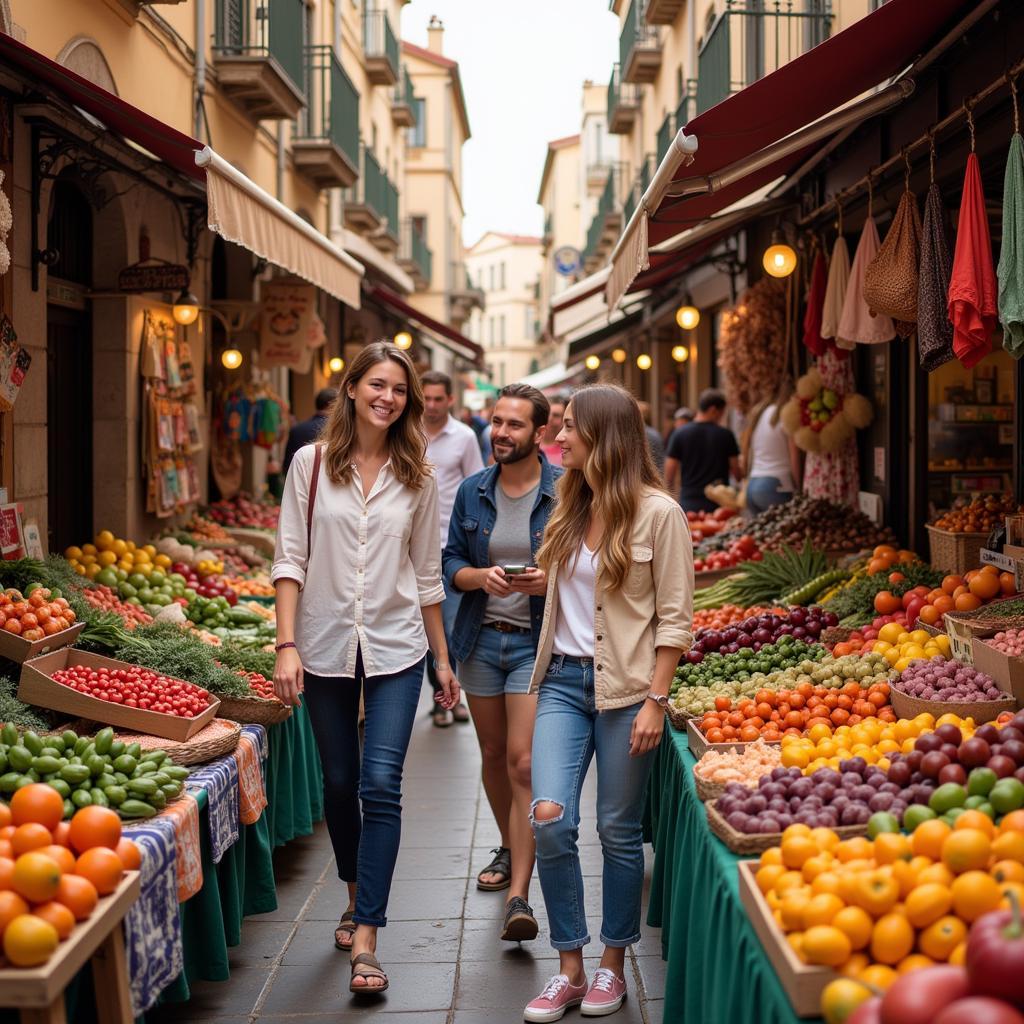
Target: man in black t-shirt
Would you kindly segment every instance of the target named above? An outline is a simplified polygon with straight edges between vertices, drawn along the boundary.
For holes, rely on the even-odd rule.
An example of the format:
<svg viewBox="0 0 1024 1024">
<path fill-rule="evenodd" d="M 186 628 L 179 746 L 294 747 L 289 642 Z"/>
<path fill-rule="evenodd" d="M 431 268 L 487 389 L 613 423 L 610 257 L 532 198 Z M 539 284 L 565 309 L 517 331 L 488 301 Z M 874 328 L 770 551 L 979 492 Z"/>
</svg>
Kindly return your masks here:
<svg viewBox="0 0 1024 1024">
<path fill-rule="evenodd" d="M 671 493 L 678 485 L 680 506 L 687 511 L 714 511 L 718 506 L 704 495 L 705 486 L 715 483 L 727 483 L 731 475 L 738 480 L 742 474 L 739 457 L 740 450 L 732 431 L 720 425 L 726 406 L 725 395 L 718 389 L 706 389 L 700 396 L 697 415 L 694 421 L 676 429 L 670 437 L 665 466 L 666 483 Z"/>
</svg>

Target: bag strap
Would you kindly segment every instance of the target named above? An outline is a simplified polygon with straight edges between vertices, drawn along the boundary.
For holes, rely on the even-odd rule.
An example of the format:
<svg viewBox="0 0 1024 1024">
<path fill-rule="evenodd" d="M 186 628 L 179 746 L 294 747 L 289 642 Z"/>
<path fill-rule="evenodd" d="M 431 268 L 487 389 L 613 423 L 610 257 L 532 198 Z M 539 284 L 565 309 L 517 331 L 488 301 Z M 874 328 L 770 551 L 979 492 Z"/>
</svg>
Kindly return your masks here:
<svg viewBox="0 0 1024 1024">
<path fill-rule="evenodd" d="M 321 444 L 316 444 L 312 473 L 307 503 L 307 561 L 310 554 L 312 521 L 315 504 L 322 457 L 322 448 Z"/>
</svg>

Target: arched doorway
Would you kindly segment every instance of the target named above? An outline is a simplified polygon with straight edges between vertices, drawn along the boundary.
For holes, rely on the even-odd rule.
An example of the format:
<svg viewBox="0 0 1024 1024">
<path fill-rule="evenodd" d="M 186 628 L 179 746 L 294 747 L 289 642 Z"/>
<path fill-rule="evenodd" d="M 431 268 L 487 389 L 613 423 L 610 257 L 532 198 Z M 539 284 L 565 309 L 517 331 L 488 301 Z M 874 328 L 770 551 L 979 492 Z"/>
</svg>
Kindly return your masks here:
<svg viewBox="0 0 1024 1024">
<path fill-rule="evenodd" d="M 63 289 L 50 288 L 51 295 L 68 295 L 68 301 L 47 302 L 47 436 L 48 478 L 48 544 L 51 551 L 63 551 L 67 546 L 91 540 L 93 533 L 93 370 L 91 316 L 87 300 L 74 298 L 92 285 L 93 210 L 73 180 L 61 177 L 53 185 L 46 246 L 57 253 L 56 262 L 49 268 L 49 285 L 64 282 L 69 286 Z"/>
</svg>

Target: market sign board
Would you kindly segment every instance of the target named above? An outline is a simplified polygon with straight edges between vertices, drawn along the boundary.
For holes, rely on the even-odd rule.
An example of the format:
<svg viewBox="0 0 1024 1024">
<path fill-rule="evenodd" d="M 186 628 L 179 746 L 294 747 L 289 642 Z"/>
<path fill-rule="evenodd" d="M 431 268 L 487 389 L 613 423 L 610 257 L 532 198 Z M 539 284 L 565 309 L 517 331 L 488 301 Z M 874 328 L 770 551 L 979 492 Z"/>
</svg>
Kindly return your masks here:
<svg viewBox="0 0 1024 1024">
<path fill-rule="evenodd" d="M 327 340 L 323 325 L 316 313 L 316 287 L 300 281 L 280 280 L 265 283 L 262 287 L 262 303 L 260 341 L 260 365 L 264 367 L 282 366 L 299 373 L 307 373 L 312 366 L 312 349 Z"/>
<path fill-rule="evenodd" d="M 179 291 L 188 287 L 191 278 L 187 267 L 159 261 L 144 263 L 137 263 L 120 271 L 118 277 L 118 290 L 126 292 L 156 292 Z"/>
<path fill-rule="evenodd" d="M 561 276 L 569 277 L 578 272 L 582 267 L 582 255 L 579 249 L 572 246 L 560 246 L 553 254 L 553 259 L 556 272 Z"/>
</svg>

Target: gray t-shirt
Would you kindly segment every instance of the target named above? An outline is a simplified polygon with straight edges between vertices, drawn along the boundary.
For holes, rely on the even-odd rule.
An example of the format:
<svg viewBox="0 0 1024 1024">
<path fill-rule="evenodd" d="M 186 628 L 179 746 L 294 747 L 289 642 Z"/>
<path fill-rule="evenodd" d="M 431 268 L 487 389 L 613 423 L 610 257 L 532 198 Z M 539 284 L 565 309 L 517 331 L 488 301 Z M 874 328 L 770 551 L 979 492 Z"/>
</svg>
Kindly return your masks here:
<svg viewBox="0 0 1024 1024">
<path fill-rule="evenodd" d="M 530 537 L 530 517 L 536 500 L 539 484 L 527 493 L 517 498 L 509 498 L 498 480 L 495 487 L 497 514 L 489 545 L 491 565 L 530 565 L 532 560 Z M 528 595 L 515 593 L 503 598 L 488 595 L 483 623 L 501 621 L 529 629 L 531 622 Z"/>
</svg>

